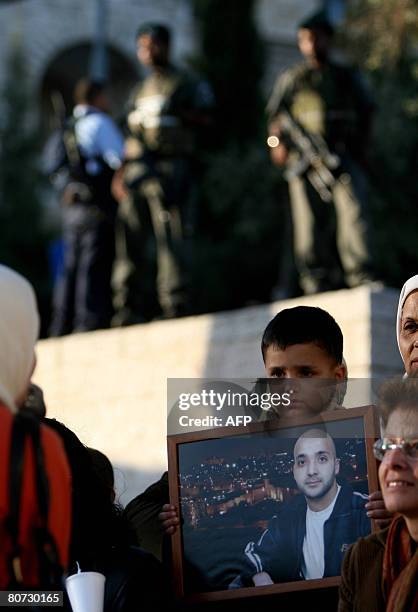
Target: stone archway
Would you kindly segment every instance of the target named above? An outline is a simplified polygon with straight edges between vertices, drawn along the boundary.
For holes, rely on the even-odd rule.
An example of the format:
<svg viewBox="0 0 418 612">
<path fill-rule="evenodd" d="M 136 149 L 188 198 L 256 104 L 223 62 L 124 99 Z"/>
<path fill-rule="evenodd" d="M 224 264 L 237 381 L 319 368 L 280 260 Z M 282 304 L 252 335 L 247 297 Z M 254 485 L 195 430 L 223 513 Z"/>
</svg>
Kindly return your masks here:
<svg viewBox="0 0 418 612">
<path fill-rule="evenodd" d="M 53 129 L 57 127 L 58 121 L 57 112 L 65 116 L 69 115 L 73 107 L 72 92 L 77 81 L 88 73 L 88 69 L 92 46 L 91 42 L 77 44 L 62 50 L 50 61 L 44 72 L 40 85 L 40 107 L 41 125 L 43 133 L 47 134 Z M 133 62 L 113 46 L 107 45 L 107 52 L 109 72 L 109 91 L 112 113 L 116 119 L 122 116 L 129 93 L 138 78 L 138 70 Z"/>
</svg>

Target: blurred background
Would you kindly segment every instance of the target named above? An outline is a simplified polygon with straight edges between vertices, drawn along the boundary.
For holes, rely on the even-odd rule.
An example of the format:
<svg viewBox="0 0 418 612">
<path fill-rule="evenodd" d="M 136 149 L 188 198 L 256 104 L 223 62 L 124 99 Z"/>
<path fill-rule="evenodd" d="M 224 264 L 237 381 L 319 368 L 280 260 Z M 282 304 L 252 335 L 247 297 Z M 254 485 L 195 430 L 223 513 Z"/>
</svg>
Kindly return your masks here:
<svg viewBox="0 0 418 612">
<path fill-rule="evenodd" d="M 221 311 L 270 301 L 283 261 L 283 236 L 286 231 L 287 188 L 279 169 L 271 167 L 265 144 L 266 130 L 265 104 L 278 73 L 300 59 L 295 36 L 298 21 L 314 10 L 323 8 L 338 29 L 338 54 L 361 69 L 372 87 L 377 106 L 368 171 L 371 178 L 372 194 L 370 204 L 373 226 L 378 277 L 390 286 L 398 286 L 418 269 L 418 179 L 418 10 L 415 0 L 152 0 L 0 0 L 0 52 L 3 59 L 0 69 L 0 261 L 22 272 L 35 285 L 41 310 L 44 336 L 49 326 L 52 290 L 60 264 L 60 210 L 58 199 L 41 171 L 40 154 L 49 136 L 72 110 L 71 92 L 78 79 L 85 75 L 109 79 L 113 118 L 122 119 L 127 98 L 134 83 L 143 76 L 135 55 L 135 33 L 141 22 L 152 20 L 169 25 L 173 33 L 173 60 L 196 71 L 210 82 L 216 98 L 215 126 L 201 151 L 202 176 L 198 210 L 198 225 L 193 275 L 193 311 L 197 313 Z"/>
</svg>

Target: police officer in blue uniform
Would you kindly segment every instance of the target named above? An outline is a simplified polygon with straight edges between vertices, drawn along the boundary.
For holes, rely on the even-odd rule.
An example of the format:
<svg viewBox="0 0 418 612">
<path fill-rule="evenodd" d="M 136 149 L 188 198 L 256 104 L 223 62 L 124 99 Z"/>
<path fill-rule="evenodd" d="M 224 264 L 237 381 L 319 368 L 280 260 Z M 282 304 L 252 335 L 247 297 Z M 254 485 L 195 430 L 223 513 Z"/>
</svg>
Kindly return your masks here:
<svg viewBox="0 0 418 612">
<path fill-rule="evenodd" d="M 63 214 L 64 266 L 63 274 L 55 289 L 51 335 L 60 336 L 68 333 L 93 330 L 108 327 L 112 316 L 111 273 L 114 257 L 114 233 L 117 204 L 112 195 L 110 187 L 113 174 L 122 165 L 124 150 L 123 136 L 107 112 L 108 103 L 104 84 L 84 79 L 76 85 L 74 96 L 76 104 L 73 113 L 64 130 L 61 140 L 61 151 L 56 151 L 54 173 L 60 175 L 64 186 L 62 194 Z"/>
</svg>

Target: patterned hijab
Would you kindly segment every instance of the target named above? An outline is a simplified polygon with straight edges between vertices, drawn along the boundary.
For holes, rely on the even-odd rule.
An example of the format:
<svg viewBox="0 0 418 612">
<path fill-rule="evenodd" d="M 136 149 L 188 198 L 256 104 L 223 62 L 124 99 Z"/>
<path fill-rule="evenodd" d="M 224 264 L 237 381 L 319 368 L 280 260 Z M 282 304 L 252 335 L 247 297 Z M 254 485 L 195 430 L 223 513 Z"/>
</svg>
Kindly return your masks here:
<svg viewBox="0 0 418 612">
<path fill-rule="evenodd" d="M 30 377 L 35 355 L 34 350 L 39 332 L 39 316 L 37 308 L 35 295 L 32 287 L 26 279 L 11 269 L 0 264 L 0 402 L 7 406 L 12 412 L 16 412 L 18 408 L 15 402 L 25 389 Z"/>
</svg>

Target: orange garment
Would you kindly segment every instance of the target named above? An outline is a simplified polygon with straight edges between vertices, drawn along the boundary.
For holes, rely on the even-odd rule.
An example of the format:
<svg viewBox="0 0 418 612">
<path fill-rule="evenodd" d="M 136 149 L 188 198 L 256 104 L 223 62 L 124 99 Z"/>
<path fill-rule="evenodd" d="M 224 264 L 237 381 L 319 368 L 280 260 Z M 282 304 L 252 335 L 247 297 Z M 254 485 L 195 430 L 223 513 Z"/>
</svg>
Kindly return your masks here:
<svg viewBox="0 0 418 612">
<path fill-rule="evenodd" d="M 67 568 L 71 526 L 71 475 L 63 445 L 58 435 L 46 426 L 40 425 L 40 436 L 49 488 L 48 529 L 55 541 L 59 560 L 63 568 Z M 21 549 L 21 567 L 24 586 L 37 587 L 39 582 L 36 547 L 33 536 L 33 529 L 41 524 L 37 501 L 34 456 L 31 440 L 26 440 L 24 454 L 20 519 L 19 524 L 19 542 Z M 8 565 L 12 544 L 5 522 L 9 514 L 9 479 L 11 436 L 14 415 L 7 408 L 0 404 L 0 589 L 6 588 L 10 580 Z"/>
</svg>

